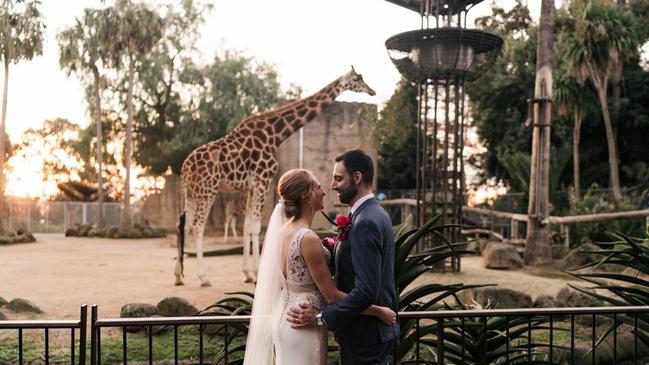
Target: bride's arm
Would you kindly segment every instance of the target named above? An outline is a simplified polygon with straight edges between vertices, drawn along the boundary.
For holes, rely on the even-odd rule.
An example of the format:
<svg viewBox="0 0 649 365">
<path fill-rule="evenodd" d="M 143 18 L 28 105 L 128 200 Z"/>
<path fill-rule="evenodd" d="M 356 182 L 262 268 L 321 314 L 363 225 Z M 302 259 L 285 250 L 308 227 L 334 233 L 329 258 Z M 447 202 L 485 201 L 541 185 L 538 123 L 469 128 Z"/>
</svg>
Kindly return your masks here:
<svg viewBox="0 0 649 365">
<path fill-rule="evenodd" d="M 348 295 L 345 292 L 338 290 L 327 265 L 325 257 L 323 253 L 321 241 L 315 233 L 309 231 L 303 238 L 300 247 L 301 253 L 306 263 L 310 273 L 316 284 L 320 292 L 324 297 L 328 304 L 334 303 Z M 391 324 L 393 318 L 397 315 L 390 308 L 373 305 L 363 311 L 361 314 L 377 317 L 386 324 Z"/>
</svg>

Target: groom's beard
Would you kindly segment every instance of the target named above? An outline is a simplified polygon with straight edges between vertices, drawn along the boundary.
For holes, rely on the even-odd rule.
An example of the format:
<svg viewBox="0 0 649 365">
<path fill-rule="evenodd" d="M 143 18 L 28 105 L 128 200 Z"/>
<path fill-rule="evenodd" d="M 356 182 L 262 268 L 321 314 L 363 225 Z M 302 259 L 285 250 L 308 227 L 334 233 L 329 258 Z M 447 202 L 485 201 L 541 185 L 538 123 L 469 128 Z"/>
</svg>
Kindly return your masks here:
<svg viewBox="0 0 649 365">
<path fill-rule="evenodd" d="M 348 204 L 352 202 L 358 191 L 356 186 L 352 185 L 349 188 L 345 189 L 340 189 L 338 190 L 339 196 L 339 201 L 344 204 Z"/>
</svg>

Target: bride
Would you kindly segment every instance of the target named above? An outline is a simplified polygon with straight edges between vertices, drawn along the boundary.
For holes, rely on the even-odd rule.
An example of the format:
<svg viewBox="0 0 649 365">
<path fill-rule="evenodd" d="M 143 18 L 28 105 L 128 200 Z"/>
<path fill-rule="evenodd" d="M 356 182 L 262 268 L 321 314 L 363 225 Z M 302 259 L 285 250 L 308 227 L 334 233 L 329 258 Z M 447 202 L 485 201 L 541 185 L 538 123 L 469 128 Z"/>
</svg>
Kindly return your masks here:
<svg viewBox="0 0 649 365">
<path fill-rule="evenodd" d="M 315 213 L 323 208 L 325 192 L 315 177 L 309 170 L 295 169 L 285 173 L 279 180 L 278 189 L 281 200 L 276 206 L 269 221 L 264 242 L 246 346 L 244 365 L 326 365 L 328 341 L 326 328 L 317 326 L 301 329 L 293 329 L 287 321 L 286 314 L 288 309 L 298 304 L 307 303 L 319 308 L 344 298 L 347 294 L 337 289 L 328 267 L 328 262 L 332 259 L 329 250 L 324 247 L 318 237 L 310 228 Z M 363 311 L 363 315 L 375 316 L 388 325 L 393 324 L 397 314 L 389 308 L 374 305 Z"/>
</svg>

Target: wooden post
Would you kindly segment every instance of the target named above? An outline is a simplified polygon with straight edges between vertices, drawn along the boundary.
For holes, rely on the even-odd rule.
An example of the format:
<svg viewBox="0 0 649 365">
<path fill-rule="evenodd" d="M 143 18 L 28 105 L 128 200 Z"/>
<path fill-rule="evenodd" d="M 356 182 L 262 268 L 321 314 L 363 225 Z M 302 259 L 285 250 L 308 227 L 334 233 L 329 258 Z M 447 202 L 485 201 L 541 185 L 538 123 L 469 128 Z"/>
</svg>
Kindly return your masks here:
<svg viewBox="0 0 649 365">
<path fill-rule="evenodd" d="M 547 264 L 552 262 L 550 235 L 550 227 L 547 221 L 549 214 L 549 187 L 551 119 L 552 79 L 554 44 L 554 28 L 555 11 L 554 0 L 542 0 L 537 55 L 535 90 L 534 98 L 530 100 L 533 111 L 533 130 L 532 153 L 530 175 L 526 248 L 524 258 L 525 263 L 529 265 Z"/>
<path fill-rule="evenodd" d="M 511 239 L 518 239 L 518 221 L 514 219 L 511 219 L 510 221 L 511 235 Z"/>
</svg>

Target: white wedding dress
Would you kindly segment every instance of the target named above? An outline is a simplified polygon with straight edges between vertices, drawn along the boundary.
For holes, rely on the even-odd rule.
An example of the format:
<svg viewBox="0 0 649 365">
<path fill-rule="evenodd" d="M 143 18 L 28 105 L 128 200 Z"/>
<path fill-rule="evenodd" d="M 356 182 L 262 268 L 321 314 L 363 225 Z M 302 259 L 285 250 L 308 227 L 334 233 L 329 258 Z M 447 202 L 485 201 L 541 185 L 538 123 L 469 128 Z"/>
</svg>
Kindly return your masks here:
<svg viewBox="0 0 649 365">
<path fill-rule="evenodd" d="M 326 327 L 313 327 L 301 329 L 293 329 L 287 321 L 287 310 L 302 303 L 308 303 L 320 309 L 327 303 L 319 291 L 309 271 L 306 263 L 300 252 L 301 240 L 310 229 L 302 228 L 295 233 L 287 249 L 287 276 L 282 286 L 281 303 L 279 314 L 272 325 L 275 348 L 275 365 L 326 365 L 328 341 Z M 323 245 L 322 249 L 327 261 L 331 260 L 330 253 Z"/>
</svg>

